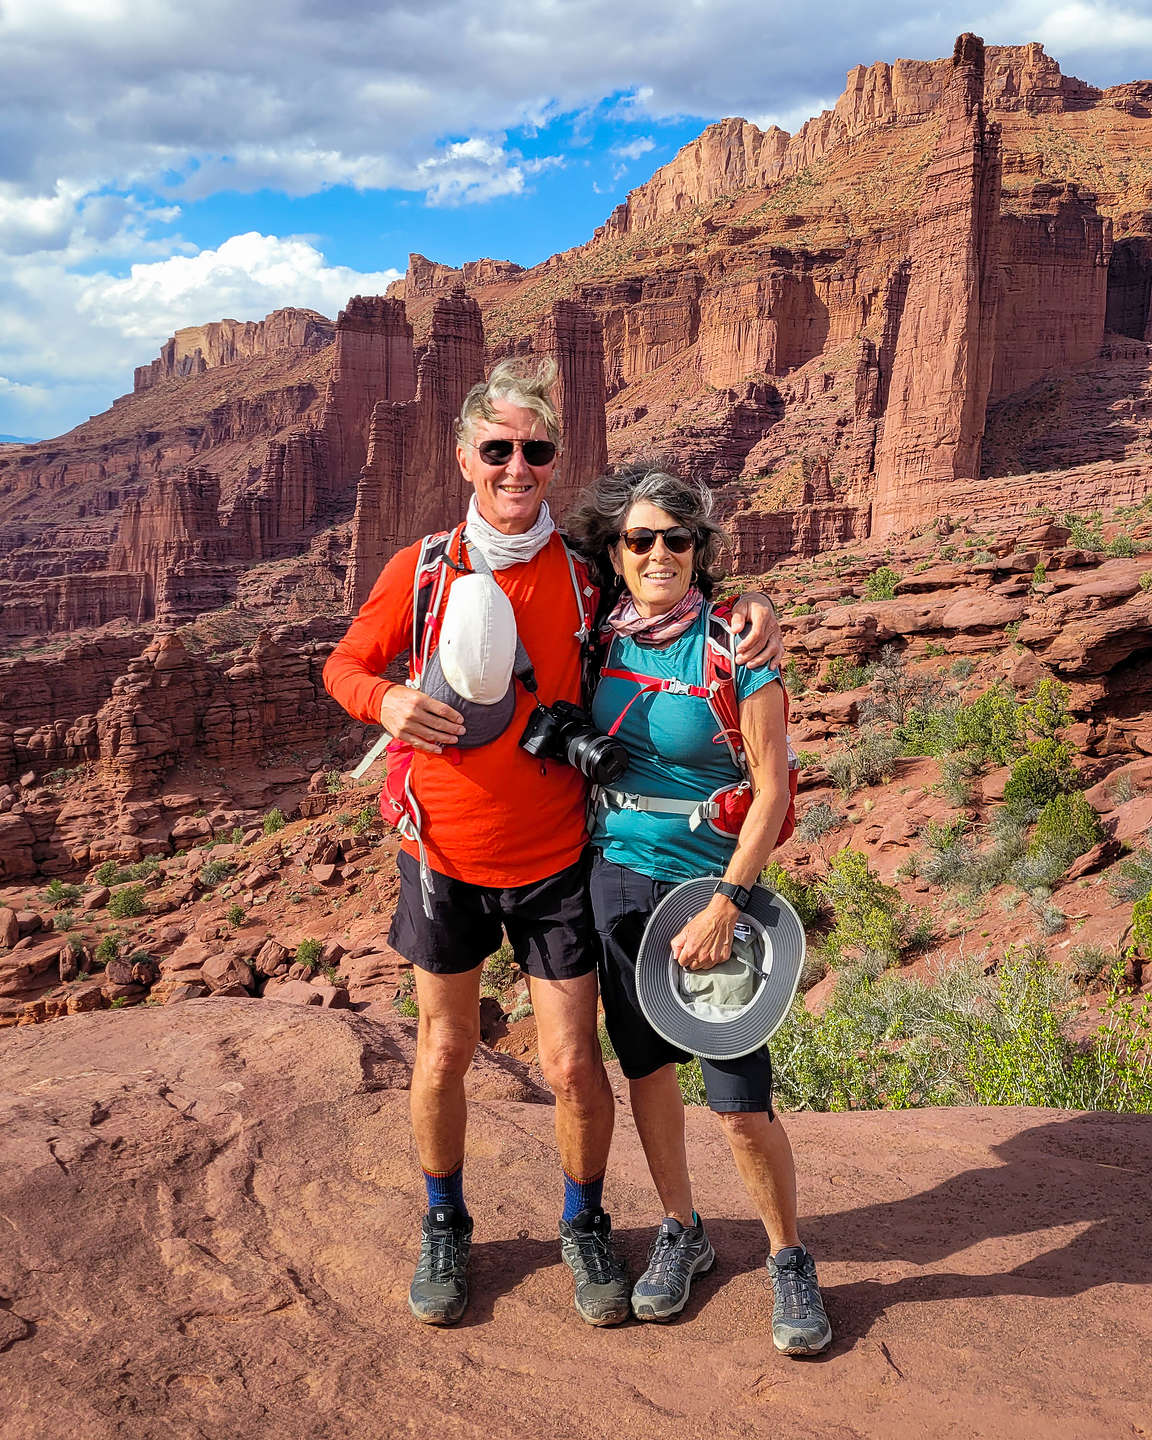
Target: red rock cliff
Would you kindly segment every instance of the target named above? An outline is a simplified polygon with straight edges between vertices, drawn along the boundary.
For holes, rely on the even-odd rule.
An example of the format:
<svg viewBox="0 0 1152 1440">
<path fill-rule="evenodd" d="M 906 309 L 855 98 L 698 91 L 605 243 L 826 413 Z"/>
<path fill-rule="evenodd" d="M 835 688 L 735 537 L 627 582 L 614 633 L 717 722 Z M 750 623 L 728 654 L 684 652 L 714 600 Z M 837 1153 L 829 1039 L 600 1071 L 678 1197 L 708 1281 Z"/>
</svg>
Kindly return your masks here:
<svg viewBox="0 0 1152 1440">
<path fill-rule="evenodd" d="M 240 322 L 230 319 L 178 330 L 163 346 L 159 357 L 148 365 L 137 367 L 134 373 L 134 393 L 140 393 L 167 379 L 195 376 L 211 368 L 232 364 L 240 360 L 287 351 L 312 351 L 321 349 L 332 341 L 336 329 L 329 319 L 312 310 L 285 308 L 273 312 L 260 322 Z"/>
</svg>

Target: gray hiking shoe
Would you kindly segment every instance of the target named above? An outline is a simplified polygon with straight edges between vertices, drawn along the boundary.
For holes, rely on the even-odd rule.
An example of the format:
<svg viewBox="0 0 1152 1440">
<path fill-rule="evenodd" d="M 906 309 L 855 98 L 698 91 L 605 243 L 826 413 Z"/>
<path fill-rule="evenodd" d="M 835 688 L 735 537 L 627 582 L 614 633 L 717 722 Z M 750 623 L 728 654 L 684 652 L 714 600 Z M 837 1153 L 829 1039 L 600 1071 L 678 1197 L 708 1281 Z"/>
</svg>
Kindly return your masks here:
<svg viewBox="0 0 1152 1440">
<path fill-rule="evenodd" d="M 447 1205 L 433 1206 L 423 1218 L 420 1256 L 409 1292 L 409 1309 L 423 1323 L 437 1325 L 453 1325 L 462 1315 L 468 1300 L 467 1271 L 473 1228 L 472 1217 L 462 1217 L 454 1206 Z"/>
<path fill-rule="evenodd" d="M 600 1208 L 581 1211 L 571 1222 L 559 1221 L 563 1261 L 571 1269 L 575 1278 L 574 1307 L 587 1323 L 597 1326 L 608 1326 L 620 1323 L 629 1316 L 630 1288 L 625 1264 L 612 1245 L 610 1216 Z"/>
<path fill-rule="evenodd" d="M 633 1312 L 638 1320 L 666 1321 L 680 1313 L 687 1302 L 693 1277 L 710 1271 L 715 1263 L 715 1254 L 697 1215 L 694 1226 L 684 1227 L 672 1217 L 665 1218 L 650 1249 L 648 1266 L 634 1287 L 631 1299 Z"/>
<path fill-rule="evenodd" d="M 783 1248 L 776 1257 L 769 1256 L 766 1265 L 772 1281 L 774 1296 L 772 1335 L 776 1349 L 788 1355 L 810 1355 L 819 1353 L 831 1345 L 832 1333 L 819 1288 L 815 1263 L 803 1246 Z"/>
</svg>

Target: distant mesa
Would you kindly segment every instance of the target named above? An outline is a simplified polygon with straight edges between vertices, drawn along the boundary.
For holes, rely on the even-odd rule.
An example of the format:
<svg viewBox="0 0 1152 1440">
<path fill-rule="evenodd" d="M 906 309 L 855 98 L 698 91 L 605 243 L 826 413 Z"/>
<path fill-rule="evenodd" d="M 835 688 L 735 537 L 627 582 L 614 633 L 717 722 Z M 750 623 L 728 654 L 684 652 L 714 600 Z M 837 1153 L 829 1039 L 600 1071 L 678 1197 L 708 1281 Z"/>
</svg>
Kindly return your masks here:
<svg viewBox="0 0 1152 1440">
<path fill-rule="evenodd" d="M 4 434 L 0 434 L 0 443 L 11 444 L 34 444 L 39 443 L 38 439 L 34 437 L 24 437 Z"/>
</svg>

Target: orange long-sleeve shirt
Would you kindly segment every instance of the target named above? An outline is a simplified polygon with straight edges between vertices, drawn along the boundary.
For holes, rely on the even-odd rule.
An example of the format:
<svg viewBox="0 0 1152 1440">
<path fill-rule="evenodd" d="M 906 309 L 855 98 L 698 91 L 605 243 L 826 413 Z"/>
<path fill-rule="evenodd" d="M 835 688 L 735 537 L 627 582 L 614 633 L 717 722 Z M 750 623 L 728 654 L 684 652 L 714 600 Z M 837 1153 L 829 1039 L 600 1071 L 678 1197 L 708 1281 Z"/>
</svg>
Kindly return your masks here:
<svg viewBox="0 0 1152 1440">
<path fill-rule="evenodd" d="M 416 752 L 412 768 L 412 785 L 423 816 L 422 835 L 432 869 L 476 885 L 504 888 L 536 883 L 576 862 L 586 841 L 584 779 L 565 762 L 537 760 L 518 746 L 534 701 L 519 684 L 515 717 L 500 737 L 474 749 L 452 749 L 439 756 Z M 493 572 L 515 611 L 518 633 L 535 668 L 541 702 L 580 701 L 579 611 L 562 542 L 556 534 L 532 561 Z M 379 677 L 392 660 L 411 646 L 413 584 L 420 544 L 399 551 L 387 565 L 350 628 L 328 659 L 323 676 L 327 690 L 350 714 L 367 723 L 378 723 L 380 702 L 389 683 Z M 415 856 L 415 843 L 405 840 L 403 848 Z"/>
</svg>

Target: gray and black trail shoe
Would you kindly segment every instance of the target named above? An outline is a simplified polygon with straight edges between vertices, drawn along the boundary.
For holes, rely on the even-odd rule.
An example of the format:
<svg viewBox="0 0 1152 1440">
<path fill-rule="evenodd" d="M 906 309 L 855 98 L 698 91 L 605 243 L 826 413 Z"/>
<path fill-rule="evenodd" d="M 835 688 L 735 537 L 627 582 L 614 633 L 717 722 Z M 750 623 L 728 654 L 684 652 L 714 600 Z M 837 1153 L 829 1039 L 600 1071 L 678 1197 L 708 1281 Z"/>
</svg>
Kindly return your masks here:
<svg viewBox="0 0 1152 1440">
<path fill-rule="evenodd" d="M 633 1312 L 638 1320 L 666 1321 L 679 1314 L 688 1300 L 692 1279 L 711 1270 L 715 1263 L 715 1254 L 698 1216 L 694 1225 L 685 1227 L 672 1217 L 665 1218 L 650 1249 L 648 1266 L 634 1287 L 631 1299 Z"/>
<path fill-rule="evenodd" d="M 815 1262 L 802 1245 L 782 1249 L 775 1257 L 769 1256 L 766 1262 L 774 1293 L 772 1336 L 776 1349 L 788 1355 L 811 1355 L 819 1353 L 831 1345 L 832 1333 L 819 1288 Z"/>
<path fill-rule="evenodd" d="M 423 1218 L 420 1255 L 409 1293 L 409 1309 L 422 1322 L 435 1325 L 451 1325 L 462 1316 L 468 1300 L 467 1272 L 473 1228 L 473 1218 L 461 1215 L 453 1205 L 434 1205 Z"/>
<path fill-rule="evenodd" d="M 574 1307 L 587 1323 L 597 1326 L 617 1325 L 627 1318 L 630 1312 L 630 1288 L 625 1264 L 612 1245 L 610 1216 L 600 1208 L 583 1210 L 569 1222 L 561 1220 L 559 1224 L 563 1261 L 572 1270 L 575 1280 Z"/>
</svg>

